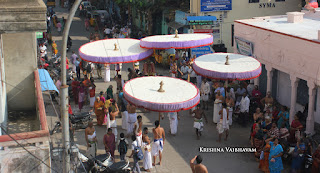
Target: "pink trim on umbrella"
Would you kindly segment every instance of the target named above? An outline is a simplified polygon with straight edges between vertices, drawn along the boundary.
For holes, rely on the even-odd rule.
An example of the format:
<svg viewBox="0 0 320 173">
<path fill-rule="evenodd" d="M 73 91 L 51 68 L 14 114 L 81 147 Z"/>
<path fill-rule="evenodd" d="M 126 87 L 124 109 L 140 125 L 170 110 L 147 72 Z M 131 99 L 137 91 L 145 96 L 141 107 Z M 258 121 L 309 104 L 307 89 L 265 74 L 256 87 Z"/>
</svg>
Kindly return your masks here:
<svg viewBox="0 0 320 173">
<path fill-rule="evenodd" d="M 79 57 L 85 61 L 96 63 L 106 64 L 110 64 L 127 63 L 141 61 L 149 57 L 153 54 L 153 50 L 147 50 L 144 52 L 138 54 L 123 56 L 108 57 L 98 56 L 94 56 L 83 53 L 81 50 L 82 47 L 93 42 L 90 42 L 83 45 L 79 48 Z M 132 38 L 116 38 L 119 39 L 130 39 Z M 131 39 L 133 40 L 137 40 L 138 39 Z M 100 41 L 104 41 L 102 40 L 97 40 Z M 103 39 L 106 40 L 108 39 Z M 109 38 L 108 40 L 110 40 Z M 94 42 L 96 42 L 95 40 Z"/>
<path fill-rule="evenodd" d="M 131 95 L 126 92 L 125 87 L 130 81 L 135 79 L 131 79 L 131 80 L 127 81 L 123 87 L 123 91 L 124 97 L 126 100 L 132 104 L 133 104 L 138 107 L 144 108 L 148 110 L 159 112 L 178 112 L 182 110 L 187 110 L 192 108 L 199 104 L 200 100 L 200 93 L 198 88 L 193 84 L 189 82 L 188 83 L 194 86 L 197 90 L 197 91 L 196 95 L 192 98 L 185 101 L 180 102 L 164 103 L 159 103 L 147 101 L 137 98 Z M 165 77 L 167 76 L 152 76 L 155 77 Z M 175 78 L 175 79 L 179 80 L 183 80 L 181 79 Z M 168 78 L 172 78 L 173 77 L 166 77 Z M 143 78 L 145 77 L 141 77 L 139 78 Z"/>
</svg>

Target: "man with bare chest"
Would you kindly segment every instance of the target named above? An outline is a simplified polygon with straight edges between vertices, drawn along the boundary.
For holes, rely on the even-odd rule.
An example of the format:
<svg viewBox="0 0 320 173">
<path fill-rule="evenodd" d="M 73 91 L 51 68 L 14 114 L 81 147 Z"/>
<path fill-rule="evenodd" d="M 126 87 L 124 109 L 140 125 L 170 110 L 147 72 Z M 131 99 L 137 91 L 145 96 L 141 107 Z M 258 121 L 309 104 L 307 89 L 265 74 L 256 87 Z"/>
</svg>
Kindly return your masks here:
<svg viewBox="0 0 320 173">
<path fill-rule="evenodd" d="M 143 146 L 142 145 L 142 125 L 143 125 L 142 121 L 142 117 L 140 114 L 137 118 L 138 121 L 134 124 L 134 130 L 136 137 L 137 142 L 139 147 Z"/>
<path fill-rule="evenodd" d="M 163 128 L 161 126 L 160 128 L 160 123 L 157 119 L 155 122 L 155 128 L 152 129 L 154 137 L 154 142 L 152 146 L 152 148 L 153 164 L 151 165 L 155 166 L 156 158 L 159 154 L 159 165 L 161 165 L 162 157 L 163 146 L 165 141 L 165 132 Z"/>
<path fill-rule="evenodd" d="M 199 140 L 201 135 L 201 133 L 203 130 L 203 116 L 206 121 L 207 124 L 208 122 L 208 121 L 205 115 L 203 110 L 199 108 L 201 108 L 200 104 L 199 103 L 197 106 L 197 109 L 192 112 L 195 116 L 194 117 L 194 127 L 196 130 L 197 139 Z"/>
<path fill-rule="evenodd" d="M 133 135 L 134 125 L 137 120 L 136 111 L 136 107 L 133 105 L 129 103 L 127 106 L 128 115 L 127 120 L 127 135 L 129 136 Z"/>
<path fill-rule="evenodd" d="M 271 95 L 271 93 L 272 92 L 268 91 L 266 97 L 264 97 L 261 101 L 262 104 L 263 102 L 264 106 L 264 111 L 267 111 L 269 109 L 270 112 L 272 112 L 272 106 L 274 101 Z"/>
<path fill-rule="evenodd" d="M 92 122 L 90 122 L 89 121 L 88 126 L 85 130 L 85 137 L 87 144 L 87 155 L 90 156 L 91 156 L 91 155 L 95 157 L 96 155 L 97 147 L 96 143 L 97 145 L 96 131 L 94 127 Z"/>
<path fill-rule="evenodd" d="M 196 156 L 192 159 L 190 161 L 190 166 L 192 170 L 192 173 L 208 173 L 208 171 L 206 167 L 206 165 L 205 167 L 202 163 L 201 165 L 202 161 L 202 157 L 199 155 L 197 156 Z M 193 163 L 196 161 L 196 164 Z"/>
<path fill-rule="evenodd" d="M 112 128 L 112 132 L 113 132 L 115 136 L 115 140 L 117 140 L 117 130 L 116 115 L 117 117 L 119 113 L 119 109 L 117 103 L 115 103 L 115 108 L 113 107 L 109 107 L 110 123 L 110 128 Z"/>
</svg>

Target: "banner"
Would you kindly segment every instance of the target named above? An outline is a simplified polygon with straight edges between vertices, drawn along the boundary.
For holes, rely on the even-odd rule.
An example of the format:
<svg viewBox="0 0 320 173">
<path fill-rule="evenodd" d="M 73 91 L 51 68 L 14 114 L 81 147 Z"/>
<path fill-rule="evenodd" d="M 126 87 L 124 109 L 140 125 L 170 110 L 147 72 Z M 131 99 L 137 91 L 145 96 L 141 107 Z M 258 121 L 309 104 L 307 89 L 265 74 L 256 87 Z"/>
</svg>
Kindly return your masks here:
<svg viewBox="0 0 320 173">
<path fill-rule="evenodd" d="M 195 54 L 197 58 L 198 57 L 202 55 L 213 53 L 214 53 L 214 52 L 210 46 L 202 46 L 204 47 L 192 48 L 191 49 L 191 56 L 192 58 Z"/>
<path fill-rule="evenodd" d="M 238 37 L 235 37 L 235 42 L 237 49 L 238 53 L 244 55 L 249 56 L 253 56 L 253 43 Z"/>
<path fill-rule="evenodd" d="M 232 10 L 232 0 L 201 0 L 201 12 L 205 12 L 220 11 Z"/>
</svg>

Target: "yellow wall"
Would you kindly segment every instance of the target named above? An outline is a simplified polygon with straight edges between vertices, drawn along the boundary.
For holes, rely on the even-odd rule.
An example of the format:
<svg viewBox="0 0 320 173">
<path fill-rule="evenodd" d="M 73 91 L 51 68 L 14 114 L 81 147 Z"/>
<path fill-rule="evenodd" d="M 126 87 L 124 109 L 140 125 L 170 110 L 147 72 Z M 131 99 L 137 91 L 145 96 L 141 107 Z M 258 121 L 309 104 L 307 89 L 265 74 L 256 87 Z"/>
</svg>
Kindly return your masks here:
<svg viewBox="0 0 320 173">
<path fill-rule="evenodd" d="M 248 19 L 254 17 L 268 16 L 275 15 L 284 15 L 288 12 L 293 11 L 301 11 L 301 0 L 286 0 L 283 2 L 275 2 L 275 0 L 262 0 L 258 3 L 249 3 L 249 0 L 232 0 L 232 10 L 226 12 L 226 18 L 223 19 L 222 25 L 219 27 L 215 27 L 212 29 L 220 29 L 220 33 L 222 38 L 222 42 L 224 43 L 227 48 L 228 52 L 233 52 L 233 49 L 231 45 L 231 26 L 235 20 L 244 19 Z M 198 16 L 208 16 L 206 15 L 216 16 L 218 20 L 221 15 L 225 15 L 223 11 L 214 12 L 210 12 L 206 13 L 200 12 L 200 4 L 201 0 L 190 0 L 191 13 L 195 13 Z M 276 7 L 267 7 L 263 8 L 263 3 L 274 3 Z M 207 29 L 212 28 L 211 24 L 206 26 L 196 26 L 197 29 Z M 213 44 L 219 44 L 219 39 L 215 39 Z M 262 6 L 262 8 L 259 8 L 260 3 Z"/>
</svg>

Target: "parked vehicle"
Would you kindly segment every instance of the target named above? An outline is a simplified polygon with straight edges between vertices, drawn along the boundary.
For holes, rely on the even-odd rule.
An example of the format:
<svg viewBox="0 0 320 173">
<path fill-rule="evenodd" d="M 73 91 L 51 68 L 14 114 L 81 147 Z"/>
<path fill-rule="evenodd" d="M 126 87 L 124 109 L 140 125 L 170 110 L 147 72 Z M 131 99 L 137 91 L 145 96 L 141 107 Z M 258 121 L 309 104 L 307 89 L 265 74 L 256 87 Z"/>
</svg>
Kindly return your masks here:
<svg viewBox="0 0 320 173">
<path fill-rule="evenodd" d="M 114 159 L 112 158 L 110 153 L 99 155 L 95 157 L 89 158 L 83 155 L 82 153 L 78 152 L 78 158 L 80 159 L 81 163 L 81 165 L 79 165 L 81 171 L 81 166 L 88 172 L 110 173 L 129 173 L 131 169 L 129 167 L 129 160 L 117 162 L 113 162 Z"/>
<path fill-rule="evenodd" d="M 83 129 L 87 127 L 89 122 L 92 121 L 91 112 L 80 112 L 82 113 L 70 115 L 69 117 L 72 124 L 75 129 Z"/>
</svg>

